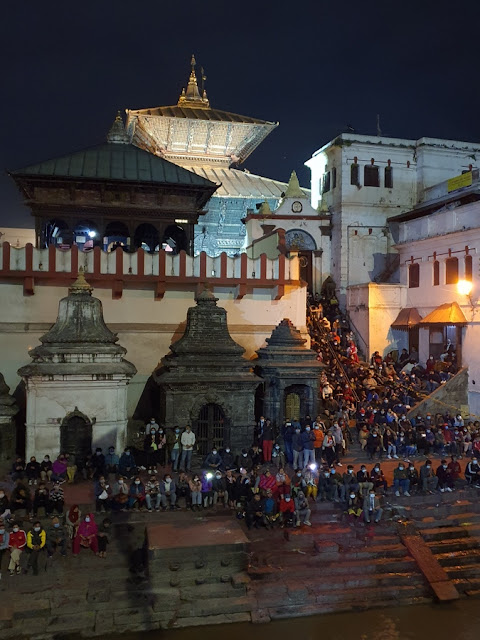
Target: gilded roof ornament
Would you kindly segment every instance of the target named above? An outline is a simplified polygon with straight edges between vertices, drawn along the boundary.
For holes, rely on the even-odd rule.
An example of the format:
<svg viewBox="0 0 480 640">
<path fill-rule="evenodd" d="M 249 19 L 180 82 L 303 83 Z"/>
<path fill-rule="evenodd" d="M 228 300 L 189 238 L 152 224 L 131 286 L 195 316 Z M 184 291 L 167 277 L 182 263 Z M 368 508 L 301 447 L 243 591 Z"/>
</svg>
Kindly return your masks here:
<svg viewBox="0 0 480 640">
<path fill-rule="evenodd" d="M 303 199 L 307 198 L 306 194 L 301 190 L 299 183 L 298 178 L 295 171 L 292 171 L 284 197 L 287 198 L 303 198 Z"/>
<path fill-rule="evenodd" d="M 196 108 L 209 108 L 210 106 L 206 92 L 203 88 L 202 94 L 200 94 L 195 70 L 196 62 L 195 57 L 192 53 L 191 62 L 191 72 L 186 90 L 183 89 L 178 101 L 177 106 Z M 202 85 L 205 78 L 202 69 Z"/>
<path fill-rule="evenodd" d="M 128 135 L 125 129 L 122 117 L 120 111 L 118 111 L 114 122 L 113 123 L 107 136 L 107 143 L 126 144 L 130 144 L 130 140 Z"/>
<path fill-rule="evenodd" d="M 78 271 L 77 279 L 69 288 L 69 295 L 76 294 L 86 294 L 91 295 L 93 291 L 93 286 L 89 285 L 85 278 L 83 267 L 80 267 Z"/>
</svg>

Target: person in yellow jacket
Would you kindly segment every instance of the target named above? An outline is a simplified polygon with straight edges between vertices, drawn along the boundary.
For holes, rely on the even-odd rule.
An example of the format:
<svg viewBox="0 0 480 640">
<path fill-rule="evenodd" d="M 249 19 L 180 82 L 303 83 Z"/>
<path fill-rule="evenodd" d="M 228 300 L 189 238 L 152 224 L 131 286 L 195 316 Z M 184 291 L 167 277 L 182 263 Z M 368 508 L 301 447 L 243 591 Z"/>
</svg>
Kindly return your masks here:
<svg viewBox="0 0 480 640">
<path fill-rule="evenodd" d="M 37 521 L 33 524 L 33 528 L 27 533 L 27 551 L 29 555 L 28 566 L 31 566 L 33 570 L 33 575 L 38 575 L 38 567 L 39 557 L 45 547 L 46 541 L 46 532 L 41 526 L 41 522 Z"/>
</svg>

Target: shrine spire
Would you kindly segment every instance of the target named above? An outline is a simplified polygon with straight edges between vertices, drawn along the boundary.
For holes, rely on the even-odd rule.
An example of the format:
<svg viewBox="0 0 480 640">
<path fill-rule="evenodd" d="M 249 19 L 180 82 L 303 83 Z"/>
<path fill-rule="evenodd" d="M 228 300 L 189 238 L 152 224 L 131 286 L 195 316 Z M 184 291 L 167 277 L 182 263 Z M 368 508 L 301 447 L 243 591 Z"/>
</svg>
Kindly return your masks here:
<svg viewBox="0 0 480 640">
<path fill-rule="evenodd" d="M 191 61 L 191 71 L 186 90 L 183 88 L 177 104 L 179 106 L 194 108 L 209 108 L 209 102 L 205 89 L 202 94 L 201 94 L 199 89 L 195 70 L 196 62 L 194 54 L 192 54 Z M 202 84 L 205 77 L 202 68 Z"/>
<path fill-rule="evenodd" d="M 107 136 L 107 143 L 124 144 L 130 144 L 130 139 L 126 131 L 120 111 L 118 111 L 115 119 L 113 123 Z"/>
</svg>

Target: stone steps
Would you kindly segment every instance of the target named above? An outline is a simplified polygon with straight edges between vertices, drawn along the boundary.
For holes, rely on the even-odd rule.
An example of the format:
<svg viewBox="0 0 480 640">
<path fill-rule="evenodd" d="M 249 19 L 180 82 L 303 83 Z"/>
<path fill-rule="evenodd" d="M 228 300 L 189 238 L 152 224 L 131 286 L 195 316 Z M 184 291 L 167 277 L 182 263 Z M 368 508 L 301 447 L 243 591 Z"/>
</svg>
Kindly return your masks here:
<svg viewBox="0 0 480 640">
<path fill-rule="evenodd" d="M 451 552 L 437 553 L 436 558 L 442 567 L 444 567 L 448 572 L 448 568 L 456 566 L 460 564 L 465 565 L 475 564 L 480 561 L 480 549 L 478 548 L 465 549 Z"/>
<path fill-rule="evenodd" d="M 427 544 L 435 555 L 438 554 L 443 554 L 449 552 L 459 552 L 476 549 L 480 546 L 478 540 L 467 535 L 462 535 L 462 537 L 456 538 L 450 538 L 443 540 L 434 539 L 434 540 L 427 541 Z M 462 534 L 464 533 L 462 529 Z"/>
<path fill-rule="evenodd" d="M 432 529 L 443 527 L 460 526 L 480 524 L 480 513 L 467 512 L 465 513 L 452 514 L 443 518 L 425 517 L 416 523 L 421 530 Z"/>
<path fill-rule="evenodd" d="M 480 583 L 480 563 L 476 563 L 455 565 L 451 566 L 446 566 L 444 567 L 450 579 L 454 580 L 459 578 L 478 579 Z"/>
<path fill-rule="evenodd" d="M 456 588 L 459 592 L 467 595 L 477 595 L 480 594 L 480 578 L 471 578 L 464 577 L 460 578 L 454 578 L 452 581 Z M 477 594 L 474 592 L 478 592 Z"/>
<path fill-rule="evenodd" d="M 461 526 L 451 526 L 453 525 L 431 528 L 420 528 L 420 532 L 422 536 L 427 542 L 430 541 L 445 539 L 455 539 L 473 536 L 480 536 L 480 523 L 474 523 L 470 525 L 468 524 Z"/>
</svg>

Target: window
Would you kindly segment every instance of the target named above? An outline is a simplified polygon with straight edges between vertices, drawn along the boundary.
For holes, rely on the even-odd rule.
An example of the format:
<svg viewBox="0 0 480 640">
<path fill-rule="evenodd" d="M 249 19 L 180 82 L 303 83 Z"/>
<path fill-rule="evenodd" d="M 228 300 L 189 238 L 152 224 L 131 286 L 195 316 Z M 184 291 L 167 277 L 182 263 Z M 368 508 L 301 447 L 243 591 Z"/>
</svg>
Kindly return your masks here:
<svg viewBox="0 0 480 640">
<path fill-rule="evenodd" d="M 392 167 L 388 166 L 386 168 L 385 166 L 384 178 L 385 188 L 393 188 L 393 172 Z"/>
<path fill-rule="evenodd" d="M 365 165 L 364 170 L 364 186 L 369 187 L 379 187 L 379 170 L 378 166 L 372 165 Z"/>
<path fill-rule="evenodd" d="M 326 193 L 326 192 L 330 191 L 330 181 L 331 177 L 330 170 L 323 175 L 323 186 L 322 193 Z"/>
<path fill-rule="evenodd" d="M 337 178 L 336 171 L 336 167 L 332 168 L 332 188 L 333 190 L 336 186 L 336 176 Z"/>
<path fill-rule="evenodd" d="M 440 265 L 439 261 L 435 260 L 433 263 L 433 286 L 438 286 L 440 283 Z"/>
<path fill-rule="evenodd" d="M 459 269 L 458 262 L 458 258 L 454 257 L 450 257 L 445 261 L 446 269 L 446 278 L 445 280 L 446 284 L 456 284 L 458 281 L 458 275 Z"/>
<path fill-rule="evenodd" d="M 466 254 L 464 263 L 465 271 L 465 280 L 471 282 L 473 278 L 473 260 L 471 255 L 467 255 Z"/>
<path fill-rule="evenodd" d="M 408 288 L 419 288 L 419 276 L 420 278 L 419 270 L 420 266 L 419 263 L 413 263 L 408 266 Z"/>
<path fill-rule="evenodd" d="M 358 186 L 359 184 L 359 168 L 358 164 L 352 164 L 351 167 L 351 185 L 355 185 Z"/>
</svg>

